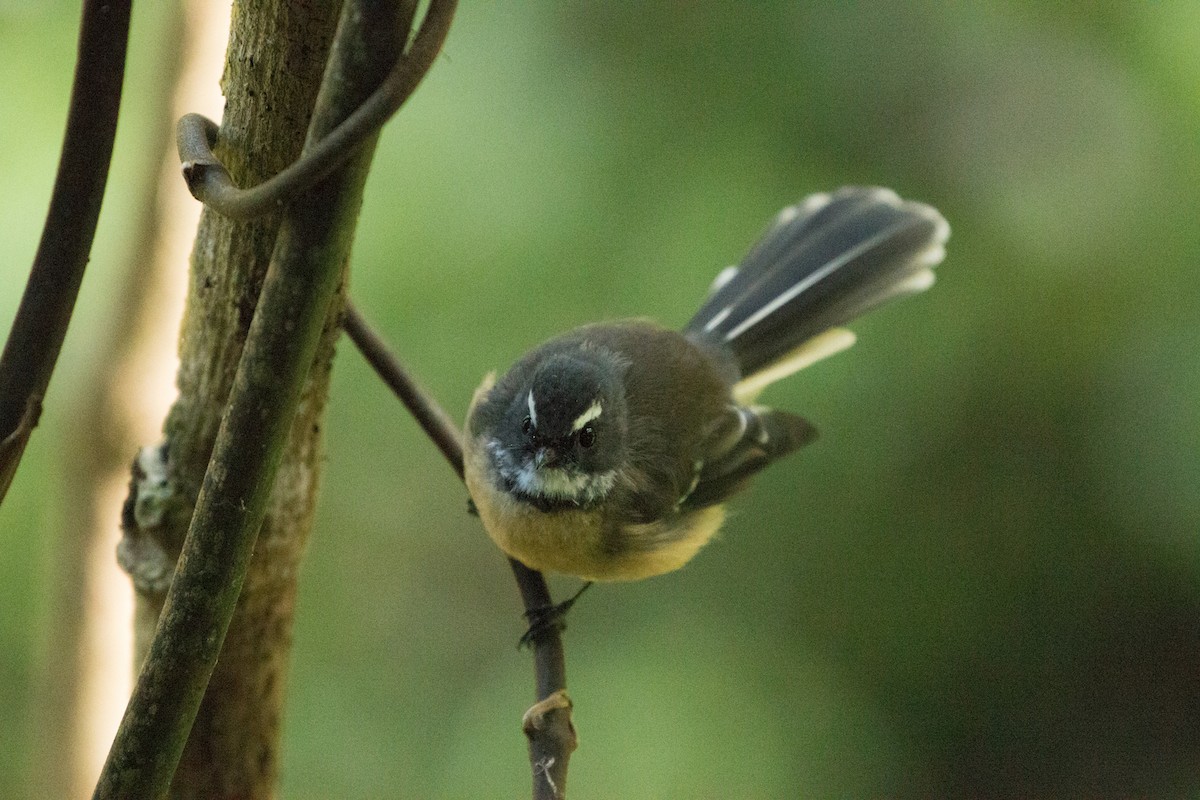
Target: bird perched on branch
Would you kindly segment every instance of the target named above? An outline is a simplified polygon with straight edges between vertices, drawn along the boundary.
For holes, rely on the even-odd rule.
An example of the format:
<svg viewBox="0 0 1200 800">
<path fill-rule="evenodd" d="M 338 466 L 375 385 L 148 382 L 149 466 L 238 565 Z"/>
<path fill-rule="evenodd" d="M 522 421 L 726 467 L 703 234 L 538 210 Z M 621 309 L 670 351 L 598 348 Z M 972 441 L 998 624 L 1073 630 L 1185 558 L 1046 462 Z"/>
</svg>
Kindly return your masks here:
<svg viewBox="0 0 1200 800">
<path fill-rule="evenodd" d="M 950 226 L 935 209 L 881 188 L 850 187 L 811 196 L 782 210 L 742 262 L 719 273 L 703 306 L 680 332 L 640 319 L 586 325 L 552 339 L 526 354 L 498 380 L 491 373 L 474 394 L 465 428 L 465 475 L 470 495 L 489 535 L 504 552 L 533 568 L 604 581 L 641 579 L 680 568 L 716 533 L 724 518 L 723 503 L 764 467 L 812 440 L 816 431 L 804 418 L 754 402 L 764 387 L 853 344 L 854 335 L 840 326 L 891 299 L 925 290 L 935 281 L 932 268 L 942 260 Z"/>
</svg>

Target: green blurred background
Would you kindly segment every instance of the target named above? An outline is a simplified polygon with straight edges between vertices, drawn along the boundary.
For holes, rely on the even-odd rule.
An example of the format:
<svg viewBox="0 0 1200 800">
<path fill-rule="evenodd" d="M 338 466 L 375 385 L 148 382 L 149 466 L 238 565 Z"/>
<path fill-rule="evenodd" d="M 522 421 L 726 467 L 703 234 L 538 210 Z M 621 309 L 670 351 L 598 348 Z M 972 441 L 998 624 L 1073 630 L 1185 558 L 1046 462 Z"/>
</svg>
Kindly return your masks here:
<svg viewBox="0 0 1200 800">
<path fill-rule="evenodd" d="M 426 384 L 460 417 L 479 377 L 551 334 L 584 321 L 644 313 L 682 325 L 719 268 L 738 259 L 776 209 L 807 193 L 850 183 L 884 184 L 940 207 L 954 230 L 935 290 L 861 321 L 856 348 L 771 391 L 766 400 L 807 414 L 823 431 L 815 446 L 763 476 L 739 502 L 723 535 L 682 572 L 636 584 L 595 588 L 573 613 L 565 642 L 581 746 L 570 767 L 574 798 L 947 797 L 1200 797 L 1200 270 L 1200 6 L 1193 2 L 1052 4 L 1016 2 L 464 3 L 444 56 L 414 101 L 387 129 L 371 176 L 354 256 L 353 295 Z M 322 505 L 301 587 L 281 789 L 286 798 L 524 796 L 529 772 L 518 722 L 533 693 L 529 657 L 513 647 L 522 628 L 516 592 L 504 561 L 464 510 L 465 494 L 436 452 L 349 347 L 336 364 Z M 41 732 L 29 698 L 45 637 L 50 578 L 71 450 L 64 424 L 89 362 L 141 204 L 142 153 L 157 130 L 146 105 L 171 42 L 162 39 L 170 3 L 135 8 L 123 120 L 93 260 L 43 419 L 0 517 L 0 797 L 16 797 Z M 0 0 L 0 320 L 11 321 L 36 243 L 58 154 L 77 31 L 77 3 Z"/>
</svg>

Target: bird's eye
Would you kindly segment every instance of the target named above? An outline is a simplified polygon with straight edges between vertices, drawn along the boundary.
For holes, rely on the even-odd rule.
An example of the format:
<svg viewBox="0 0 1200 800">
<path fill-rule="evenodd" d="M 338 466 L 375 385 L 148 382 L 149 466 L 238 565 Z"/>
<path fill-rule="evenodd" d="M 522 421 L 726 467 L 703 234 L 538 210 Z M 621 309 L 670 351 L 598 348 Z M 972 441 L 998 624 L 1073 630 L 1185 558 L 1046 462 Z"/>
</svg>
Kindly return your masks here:
<svg viewBox="0 0 1200 800">
<path fill-rule="evenodd" d="M 521 425 L 523 433 L 529 435 L 533 430 L 533 424 L 531 419 L 528 415 L 523 420 Z"/>
<path fill-rule="evenodd" d="M 593 425 L 587 424 L 578 432 L 578 440 L 580 445 L 585 448 L 589 448 L 594 445 L 596 438 L 596 433 Z"/>
</svg>

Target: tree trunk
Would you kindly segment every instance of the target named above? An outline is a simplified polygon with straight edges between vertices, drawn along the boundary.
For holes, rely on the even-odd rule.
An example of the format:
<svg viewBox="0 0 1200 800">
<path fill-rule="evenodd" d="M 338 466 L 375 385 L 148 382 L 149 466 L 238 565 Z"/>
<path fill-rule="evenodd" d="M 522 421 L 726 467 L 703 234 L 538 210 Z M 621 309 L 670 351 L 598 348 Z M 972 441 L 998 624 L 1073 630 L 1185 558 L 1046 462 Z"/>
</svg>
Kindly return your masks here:
<svg viewBox="0 0 1200 800">
<path fill-rule="evenodd" d="M 312 523 L 321 459 L 321 425 L 337 328 L 334 310 L 326 324 L 291 432 L 238 606 L 172 786 L 172 797 L 273 797 L 278 769 L 278 748 L 298 570 Z M 121 558 L 137 585 L 136 658 L 144 659 L 169 584 L 164 581 L 178 557 L 202 482 L 282 218 L 278 212 L 249 222 L 235 222 L 205 210 L 196 236 L 180 350 L 179 396 L 165 424 L 165 448 L 144 452 L 142 458 L 166 469 L 161 504 L 151 508 L 143 494 L 127 510 Z M 236 3 L 222 86 L 227 101 L 217 151 L 239 185 L 251 187 L 299 157 L 341 6 L 327 0 L 257 0 Z"/>
</svg>

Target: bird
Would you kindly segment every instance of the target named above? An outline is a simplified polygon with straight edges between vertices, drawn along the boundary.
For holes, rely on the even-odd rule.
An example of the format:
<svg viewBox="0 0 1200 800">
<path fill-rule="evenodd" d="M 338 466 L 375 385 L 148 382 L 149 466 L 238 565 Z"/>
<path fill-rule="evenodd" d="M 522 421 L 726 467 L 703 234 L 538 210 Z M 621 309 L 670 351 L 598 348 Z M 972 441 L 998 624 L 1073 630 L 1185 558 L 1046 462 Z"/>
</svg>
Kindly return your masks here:
<svg viewBox="0 0 1200 800">
<path fill-rule="evenodd" d="M 933 268 L 943 260 L 950 227 L 938 210 L 880 187 L 850 186 L 809 196 L 779 212 L 741 262 L 719 272 L 699 310 L 680 331 L 643 318 L 586 324 L 547 341 L 519 358 L 500 378 L 489 372 L 472 397 L 464 429 L 464 471 L 471 502 L 491 539 L 504 553 L 531 568 L 596 581 L 631 581 L 668 573 L 688 563 L 719 530 L 725 518 L 725 503 L 763 469 L 813 440 L 817 429 L 801 416 L 757 403 L 765 387 L 853 344 L 856 338 L 843 325 L 889 300 L 927 290 L 934 282 Z"/>
</svg>

